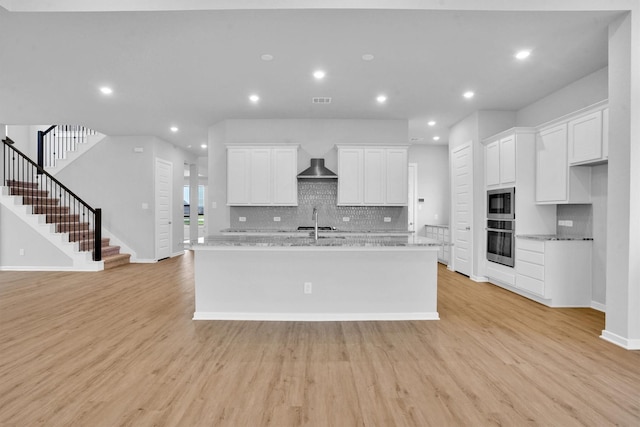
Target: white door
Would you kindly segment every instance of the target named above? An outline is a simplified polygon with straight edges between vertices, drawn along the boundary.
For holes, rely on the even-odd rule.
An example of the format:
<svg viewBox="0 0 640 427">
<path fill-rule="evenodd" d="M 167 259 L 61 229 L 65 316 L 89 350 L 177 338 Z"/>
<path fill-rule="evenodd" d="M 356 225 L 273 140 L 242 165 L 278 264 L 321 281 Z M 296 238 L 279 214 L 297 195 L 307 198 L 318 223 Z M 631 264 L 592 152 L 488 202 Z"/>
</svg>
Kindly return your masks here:
<svg viewBox="0 0 640 427">
<path fill-rule="evenodd" d="M 156 259 L 158 260 L 170 257 L 172 249 L 172 178 L 172 163 L 160 159 L 156 159 L 155 172 L 155 212 L 156 234 Z"/>
<path fill-rule="evenodd" d="M 417 163 L 410 163 L 408 166 L 408 231 L 416 232 L 417 223 L 417 208 L 416 210 L 417 202 Z"/>
<path fill-rule="evenodd" d="M 453 173 L 453 196 L 454 248 L 453 246 L 454 259 L 453 266 L 454 270 L 469 276 L 471 275 L 472 237 L 471 227 L 473 207 L 472 200 L 473 189 L 472 182 L 472 163 L 473 159 L 471 142 L 453 151 L 453 161 L 452 165 Z"/>
</svg>

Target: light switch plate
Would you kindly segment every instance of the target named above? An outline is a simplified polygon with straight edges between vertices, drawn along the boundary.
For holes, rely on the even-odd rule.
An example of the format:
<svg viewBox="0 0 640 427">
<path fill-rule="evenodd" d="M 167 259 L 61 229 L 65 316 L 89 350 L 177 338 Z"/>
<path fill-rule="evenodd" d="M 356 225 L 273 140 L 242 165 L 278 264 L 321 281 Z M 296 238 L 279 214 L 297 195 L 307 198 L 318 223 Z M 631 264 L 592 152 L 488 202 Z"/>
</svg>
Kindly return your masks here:
<svg viewBox="0 0 640 427">
<path fill-rule="evenodd" d="M 384 222 L 387 223 L 391 222 L 391 218 L 389 217 L 384 217 Z"/>
<path fill-rule="evenodd" d="M 246 222 L 246 217 L 239 217 L 239 222 Z"/>
<path fill-rule="evenodd" d="M 348 217 L 344 217 L 342 218 L 343 222 L 349 222 L 350 220 L 350 218 Z"/>
<path fill-rule="evenodd" d="M 279 222 L 281 221 L 281 217 L 275 216 L 277 217 L 273 217 L 273 221 L 275 222 Z"/>
</svg>

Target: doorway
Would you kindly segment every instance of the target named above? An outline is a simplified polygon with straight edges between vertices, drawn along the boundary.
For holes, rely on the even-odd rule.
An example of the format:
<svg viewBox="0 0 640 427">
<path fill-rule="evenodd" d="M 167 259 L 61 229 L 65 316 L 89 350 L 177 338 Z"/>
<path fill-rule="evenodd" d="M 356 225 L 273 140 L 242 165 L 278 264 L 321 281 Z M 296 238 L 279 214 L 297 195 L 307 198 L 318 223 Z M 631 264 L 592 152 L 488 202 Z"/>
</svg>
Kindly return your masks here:
<svg viewBox="0 0 640 427">
<path fill-rule="evenodd" d="M 472 143 L 470 142 L 458 148 L 453 151 L 452 171 L 453 191 L 453 237 L 454 241 L 453 252 L 453 270 L 471 277 L 471 261 L 472 239 L 471 224 L 473 208 L 473 199 L 472 170 L 473 160 Z"/>
<path fill-rule="evenodd" d="M 155 171 L 155 209 L 156 239 L 156 259 L 159 260 L 170 257 L 172 253 L 172 236 L 173 232 L 172 221 L 172 191 L 173 185 L 172 163 L 162 159 L 156 158 Z"/>
</svg>

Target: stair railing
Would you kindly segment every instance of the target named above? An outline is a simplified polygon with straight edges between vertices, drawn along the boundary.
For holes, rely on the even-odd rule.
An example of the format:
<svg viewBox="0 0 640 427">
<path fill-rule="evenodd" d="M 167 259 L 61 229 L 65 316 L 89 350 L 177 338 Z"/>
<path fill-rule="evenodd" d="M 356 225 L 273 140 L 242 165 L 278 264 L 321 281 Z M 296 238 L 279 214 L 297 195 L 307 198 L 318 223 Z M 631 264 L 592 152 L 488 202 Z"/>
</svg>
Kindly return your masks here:
<svg viewBox="0 0 640 427">
<path fill-rule="evenodd" d="M 4 157 L 4 170 L 3 185 L 10 187 L 12 194 L 23 196 L 23 204 L 29 204 L 33 206 L 33 213 L 46 215 L 46 222 L 55 224 L 56 232 L 69 232 L 69 241 L 78 241 L 80 250 L 91 250 L 93 245 L 93 261 L 100 261 L 102 257 L 101 232 L 101 208 L 93 208 L 35 162 L 14 147 L 10 138 L 5 138 L 3 142 Z"/>
<path fill-rule="evenodd" d="M 38 131 L 38 165 L 41 167 L 53 167 L 58 159 L 66 158 L 67 151 L 76 151 L 78 144 L 86 143 L 89 136 L 96 134 L 96 131 L 83 126 L 73 125 L 54 125 L 43 131 Z"/>
</svg>

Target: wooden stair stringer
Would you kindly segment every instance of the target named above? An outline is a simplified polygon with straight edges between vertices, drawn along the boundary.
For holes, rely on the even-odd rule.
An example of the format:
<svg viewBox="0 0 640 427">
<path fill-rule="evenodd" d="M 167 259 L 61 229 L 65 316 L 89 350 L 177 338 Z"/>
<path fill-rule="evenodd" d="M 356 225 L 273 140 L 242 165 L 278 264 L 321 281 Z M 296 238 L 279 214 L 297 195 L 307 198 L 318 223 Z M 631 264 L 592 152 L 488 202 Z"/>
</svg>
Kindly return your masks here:
<svg viewBox="0 0 640 427">
<path fill-rule="evenodd" d="M 5 207 L 13 213 L 21 220 L 35 231 L 44 239 L 49 242 L 70 259 L 72 264 L 71 266 L 48 266 L 38 267 L 38 270 L 47 269 L 51 271 L 99 271 L 104 269 L 104 261 L 93 261 L 91 252 L 87 252 L 79 251 L 79 242 L 68 242 L 68 233 L 56 233 L 56 224 L 52 223 L 46 223 L 46 215 L 42 214 L 33 214 L 33 205 L 22 204 L 22 196 L 9 195 L 9 187 L 2 186 L 0 193 L 0 204 Z"/>
</svg>

